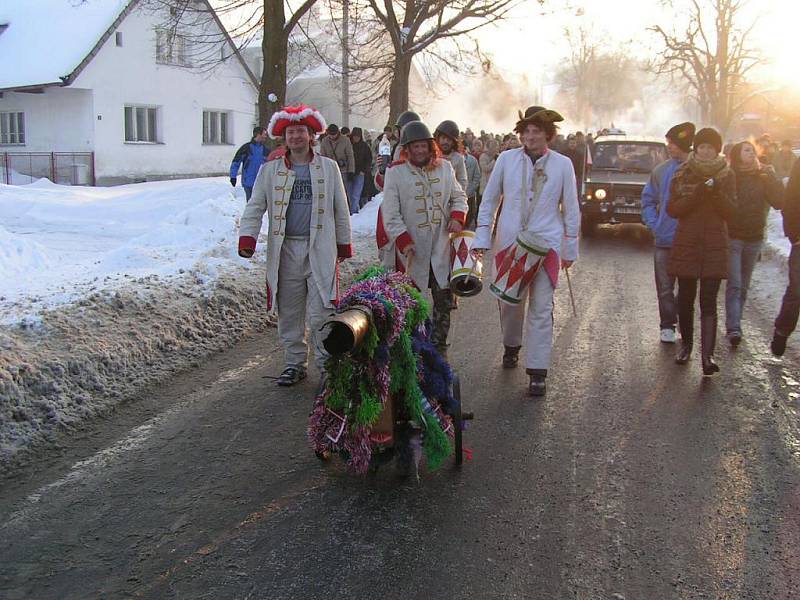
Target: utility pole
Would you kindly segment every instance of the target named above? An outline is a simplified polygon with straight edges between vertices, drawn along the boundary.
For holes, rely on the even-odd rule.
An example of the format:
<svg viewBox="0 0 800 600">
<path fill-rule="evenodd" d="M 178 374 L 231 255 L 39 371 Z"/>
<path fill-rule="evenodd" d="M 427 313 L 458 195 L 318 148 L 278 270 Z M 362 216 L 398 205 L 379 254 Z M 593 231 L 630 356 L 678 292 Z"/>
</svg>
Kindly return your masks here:
<svg viewBox="0 0 800 600">
<path fill-rule="evenodd" d="M 342 27 L 342 111 L 341 126 L 345 126 L 349 127 L 350 105 L 349 80 L 349 0 L 343 0 Z"/>
</svg>

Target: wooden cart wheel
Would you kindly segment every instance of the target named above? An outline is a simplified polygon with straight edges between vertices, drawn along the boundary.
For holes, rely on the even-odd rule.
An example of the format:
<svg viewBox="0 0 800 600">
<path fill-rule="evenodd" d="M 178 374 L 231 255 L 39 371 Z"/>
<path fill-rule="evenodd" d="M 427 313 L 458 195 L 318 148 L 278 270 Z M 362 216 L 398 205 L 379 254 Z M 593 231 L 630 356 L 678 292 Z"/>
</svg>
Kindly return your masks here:
<svg viewBox="0 0 800 600">
<path fill-rule="evenodd" d="M 452 385 L 452 391 L 456 406 L 455 412 L 452 416 L 454 429 L 455 463 L 457 466 L 462 464 L 463 460 L 462 428 L 463 426 L 462 419 L 461 398 L 460 381 L 458 375 L 454 373 Z"/>
</svg>

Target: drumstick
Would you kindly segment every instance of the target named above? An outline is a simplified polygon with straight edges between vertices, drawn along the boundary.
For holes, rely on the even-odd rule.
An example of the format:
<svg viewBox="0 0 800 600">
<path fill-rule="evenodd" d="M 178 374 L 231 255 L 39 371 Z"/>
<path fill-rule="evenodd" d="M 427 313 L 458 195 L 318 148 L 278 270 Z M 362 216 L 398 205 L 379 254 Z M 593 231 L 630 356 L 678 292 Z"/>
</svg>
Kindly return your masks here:
<svg viewBox="0 0 800 600">
<path fill-rule="evenodd" d="M 573 313 L 577 318 L 577 312 L 575 303 L 574 296 L 569 273 L 569 268 L 564 268 L 567 280 L 570 297 Z"/>
</svg>

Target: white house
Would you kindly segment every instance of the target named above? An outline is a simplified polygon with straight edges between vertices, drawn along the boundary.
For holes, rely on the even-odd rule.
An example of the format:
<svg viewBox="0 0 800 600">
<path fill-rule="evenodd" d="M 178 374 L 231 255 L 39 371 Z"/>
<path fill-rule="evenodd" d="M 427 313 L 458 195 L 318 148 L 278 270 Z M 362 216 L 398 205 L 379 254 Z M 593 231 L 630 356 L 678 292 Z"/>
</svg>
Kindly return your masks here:
<svg viewBox="0 0 800 600">
<path fill-rule="evenodd" d="M 226 173 L 237 146 L 250 139 L 256 118 L 257 82 L 207 0 L 191 0 L 192 9 L 207 16 L 198 30 L 164 28 L 166 8 L 155 9 L 142 0 L 29 0 L 0 3 L 0 55 L 7 59 L 0 62 L 0 183 L 4 172 L 43 169 L 47 162 L 59 163 L 53 175 L 77 183 L 89 183 L 94 173 L 98 185 L 157 179 Z M 193 63 L 199 44 L 204 39 L 202 69 Z M 88 153 L 70 157 L 56 153 Z M 209 66 L 209 51 L 216 60 Z M 215 47 L 207 40 L 218 40 Z"/>
</svg>

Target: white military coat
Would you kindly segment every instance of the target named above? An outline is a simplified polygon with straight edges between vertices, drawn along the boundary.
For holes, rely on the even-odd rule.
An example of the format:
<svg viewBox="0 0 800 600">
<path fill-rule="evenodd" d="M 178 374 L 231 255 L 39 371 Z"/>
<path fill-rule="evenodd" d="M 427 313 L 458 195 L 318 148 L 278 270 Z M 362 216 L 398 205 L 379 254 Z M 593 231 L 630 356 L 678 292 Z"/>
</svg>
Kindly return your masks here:
<svg viewBox="0 0 800 600">
<path fill-rule="evenodd" d="M 467 201 L 465 193 L 456 180 L 452 165 L 447 161 L 440 158 L 438 166 L 429 170 L 413 166 L 409 161 L 394 165 L 386 171 L 382 204 L 380 208 L 378 234 L 379 246 L 383 246 L 381 238 L 385 233 L 384 242 L 393 243 L 400 254 L 410 243 L 416 247 L 409 275 L 420 289 L 428 288 L 430 269 L 432 269 L 439 288 L 448 288 L 451 265 L 451 248 L 448 230 L 449 219 L 455 219 L 464 224 L 467 211 Z M 393 270 L 399 265 L 391 263 L 401 259 L 396 252 L 394 257 L 384 252 L 384 264 Z"/>
<path fill-rule="evenodd" d="M 335 161 L 315 153 L 309 165 L 313 196 L 309 243 L 309 256 L 312 276 L 326 307 L 333 307 L 338 295 L 337 257 L 346 258 L 352 256 L 351 234 L 349 208 L 339 168 Z M 276 294 L 279 284 L 278 275 L 282 244 L 285 236 L 286 216 L 295 176 L 289 165 L 288 158 L 280 158 L 262 165 L 255 182 L 252 195 L 241 218 L 239 248 L 255 249 L 265 211 L 268 217 L 267 270 L 268 305 L 271 310 L 277 309 Z"/>
</svg>

